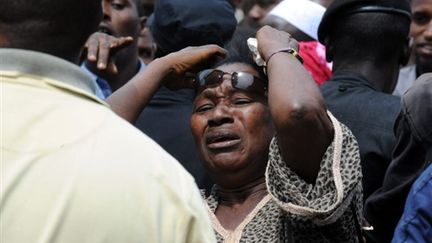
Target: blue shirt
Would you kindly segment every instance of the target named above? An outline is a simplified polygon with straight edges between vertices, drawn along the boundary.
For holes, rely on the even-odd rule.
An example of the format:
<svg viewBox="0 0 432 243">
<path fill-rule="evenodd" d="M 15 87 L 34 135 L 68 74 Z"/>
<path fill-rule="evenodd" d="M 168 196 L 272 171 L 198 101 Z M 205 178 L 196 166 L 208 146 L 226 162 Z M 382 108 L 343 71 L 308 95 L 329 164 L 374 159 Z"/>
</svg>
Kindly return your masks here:
<svg viewBox="0 0 432 243">
<path fill-rule="evenodd" d="M 96 87 L 95 92 L 96 96 L 101 99 L 105 99 L 112 94 L 112 90 L 111 87 L 107 81 L 99 77 L 91 71 L 85 66 L 85 62 L 81 65 L 81 69 L 85 72 L 91 77 L 92 81 Z M 146 66 L 140 58 L 139 61 L 139 69 L 137 73 L 140 72 L 144 70 Z"/>
<path fill-rule="evenodd" d="M 429 166 L 416 181 L 413 185 L 407 199 L 404 212 L 395 231 L 394 237 L 391 243 L 408 242 L 432 242 L 432 169 L 432 165 Z"/>
</svg>

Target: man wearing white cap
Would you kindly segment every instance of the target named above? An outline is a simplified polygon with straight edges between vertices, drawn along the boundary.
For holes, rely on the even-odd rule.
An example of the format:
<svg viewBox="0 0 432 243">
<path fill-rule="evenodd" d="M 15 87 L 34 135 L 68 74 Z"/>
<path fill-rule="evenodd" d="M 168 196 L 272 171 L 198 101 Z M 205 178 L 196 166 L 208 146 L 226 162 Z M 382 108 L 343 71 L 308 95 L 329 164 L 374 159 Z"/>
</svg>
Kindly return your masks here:
<svg viewBox="0 0 432 243">
<path fill-rule="evenodd" d="M 294 1 L 286 0 L 281 2 L 269 12 L 265 18 L 261 22 L 262 25 L 269 25 L 280 30 L 290 33 L 295 39 L 299 41 L 300 46 L 299 51 L 304 60 L 304 65 L 317 83 L 319 85 L 330 79 L 332 74 L 331 69 L 331 64 L 326 61 L 325 54 L 325 47 L 318 42 L 317 32 L 319 24 L 326 9 L 321 5 L 313 1 L 307 0 L 298 0 Z"/>
</svg>

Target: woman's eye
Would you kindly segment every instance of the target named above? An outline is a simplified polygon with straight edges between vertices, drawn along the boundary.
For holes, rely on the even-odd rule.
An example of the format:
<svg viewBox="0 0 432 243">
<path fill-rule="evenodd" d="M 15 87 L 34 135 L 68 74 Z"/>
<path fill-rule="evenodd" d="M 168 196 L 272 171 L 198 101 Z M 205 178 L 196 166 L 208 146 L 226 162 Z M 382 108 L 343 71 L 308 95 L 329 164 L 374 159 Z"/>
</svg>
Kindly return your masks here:
<svg viewBox="0 0 432 243">
<path fill-rule="evenodd" d="M 236 105 L 243 105 L 252 103 L 252 101 L 248 99 L 240 98 L 242 99 L 235 99 L 233 103 Z"/>
<path fill-rule="evenodd" d="M 196 108 L 195 112 L 201 113 L 212 109 L 214 106 L 211 104 L 204 104 L 206 105 L 202 105 Z"/>
</svg>

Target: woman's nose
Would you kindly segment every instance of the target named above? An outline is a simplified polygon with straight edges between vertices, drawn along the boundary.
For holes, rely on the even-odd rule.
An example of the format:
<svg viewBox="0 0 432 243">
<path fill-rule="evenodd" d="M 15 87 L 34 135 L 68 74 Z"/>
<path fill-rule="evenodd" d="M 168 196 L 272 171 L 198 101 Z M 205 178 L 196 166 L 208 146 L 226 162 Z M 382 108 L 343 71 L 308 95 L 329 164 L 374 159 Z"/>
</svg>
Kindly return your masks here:
<svg viewBox="0 0 432 243">
<path fill-rule="evenodd" d="M 230 111 L 230 108 L 225 105 L 217 105 L 211 114 L 211 116 L 208 121 L 209 126 L 219 126 L 228 123 L 232 123 L 234 120 Z"/>
</svg>

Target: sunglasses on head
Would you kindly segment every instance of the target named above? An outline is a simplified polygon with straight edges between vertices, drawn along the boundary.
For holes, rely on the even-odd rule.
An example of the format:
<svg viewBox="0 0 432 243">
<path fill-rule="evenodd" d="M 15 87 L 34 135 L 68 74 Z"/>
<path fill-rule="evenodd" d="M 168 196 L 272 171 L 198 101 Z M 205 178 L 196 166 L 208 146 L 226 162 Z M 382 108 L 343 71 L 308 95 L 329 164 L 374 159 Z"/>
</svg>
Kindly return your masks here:
<svg viewBox="0 0 432 243">
<path fill-rule="evenodd" d="M 238 72 L 228 73 L 221 70 L 215 69 L 207 69 L 200 72 L 196 75 L 195 82 L 195 88 L 197 91 L 202 90 L 207 87 L 213 87 L 218 85 L 222 83 L 224 79 L 223 78 L 224 75 L 231 75 L 231 85 L 235 88 L 241 90 L 253 92 L 258 93 L 264 93 L 266 90 L 266 83 L 261 79 L 249 73 L 243 72 Z"/>
</svg>

